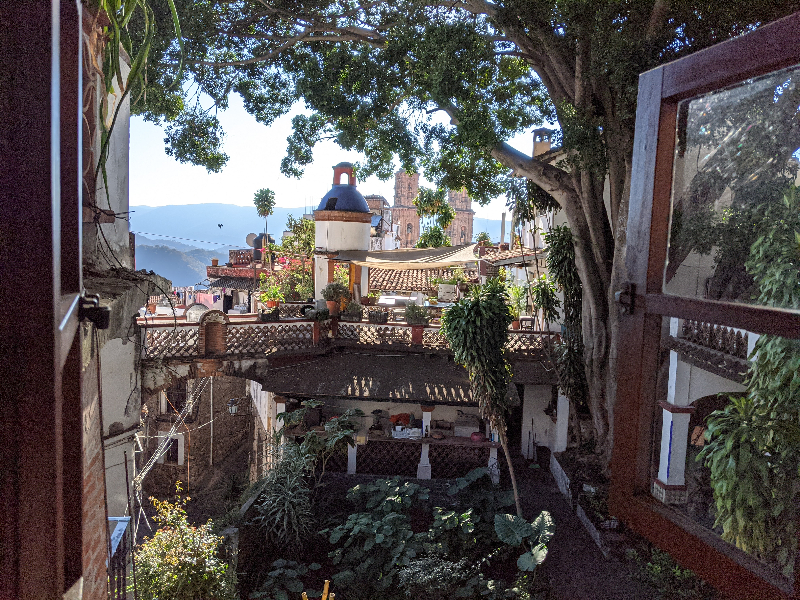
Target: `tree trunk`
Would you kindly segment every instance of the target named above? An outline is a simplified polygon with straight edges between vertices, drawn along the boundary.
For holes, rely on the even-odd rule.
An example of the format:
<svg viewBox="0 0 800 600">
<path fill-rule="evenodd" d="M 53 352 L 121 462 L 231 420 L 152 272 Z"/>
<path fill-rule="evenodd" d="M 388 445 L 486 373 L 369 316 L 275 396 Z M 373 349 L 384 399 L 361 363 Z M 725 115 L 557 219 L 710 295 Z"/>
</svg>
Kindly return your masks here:
<svg viewBox="0 0 800 600">
<path fill-rule="evenodd" d="M 507 438 L 507 425 L 503 422 L 500 427 L 496 427 L 500 438 L 500 442 L 504 453 L 509 470 L 509 473 L 512 485 L 517 514 L 519 517 L 523 517 L 521 502 L 518 490 L 514 467 L 513 466 Z"/>
</svg>

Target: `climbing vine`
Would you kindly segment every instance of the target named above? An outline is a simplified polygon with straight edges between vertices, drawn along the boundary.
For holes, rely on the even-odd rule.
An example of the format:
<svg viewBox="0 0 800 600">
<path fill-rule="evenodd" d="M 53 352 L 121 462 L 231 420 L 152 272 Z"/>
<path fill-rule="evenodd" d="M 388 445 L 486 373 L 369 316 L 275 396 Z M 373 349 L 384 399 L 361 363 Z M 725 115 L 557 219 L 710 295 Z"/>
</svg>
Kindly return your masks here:
<svg viewBox="0 0 800 600">
<path fill-rule="evenodd" d="M 473 400 L 478 402 L 482 417 L 488 420 L 492 428 L 498 431 L 505 456 L 510 458 L 510 451 L 508 446 L 506 414 L 508 410 L 507 392 L 512 373 L 505 349 L 512 316 L 509 308 L 507 288 L 501 278 L 495 278 L 474 289 L 470 296 L 460 300 L 443 315 L 442 329 L 454 353 L 455 360 L 468 370 Z M 513 488 L 517 512 L 522 517 L 522 512 L 512 462 L 507 458 Z"/>
</svg>

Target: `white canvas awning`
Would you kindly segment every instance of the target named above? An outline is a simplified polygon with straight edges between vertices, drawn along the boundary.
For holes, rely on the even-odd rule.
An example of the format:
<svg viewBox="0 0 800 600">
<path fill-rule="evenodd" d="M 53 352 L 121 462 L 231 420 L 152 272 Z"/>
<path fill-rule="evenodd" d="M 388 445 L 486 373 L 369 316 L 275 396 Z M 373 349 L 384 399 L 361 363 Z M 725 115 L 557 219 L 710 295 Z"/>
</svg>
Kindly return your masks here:
<svg viewBox="0 0 800 600">
<path fill-rule="evenodd" d="M 475 250 L 476 244 L 458 246 L 433 248 L 417 248 L 379 251 L 341 251 L 334 260 L 350 262 L 355 265 L 385 269 L 402 270 L 442 268 L 456 267 L 476 262 Z"/>
</svg>

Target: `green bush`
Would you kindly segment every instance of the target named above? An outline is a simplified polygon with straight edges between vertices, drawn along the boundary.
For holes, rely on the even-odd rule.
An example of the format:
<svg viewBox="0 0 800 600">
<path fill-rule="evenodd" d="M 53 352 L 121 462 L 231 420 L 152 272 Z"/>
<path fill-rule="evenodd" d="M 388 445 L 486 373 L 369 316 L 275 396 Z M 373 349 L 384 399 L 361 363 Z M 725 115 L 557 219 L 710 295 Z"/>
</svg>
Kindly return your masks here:
<svg viewBox="0 0 800 600">
<path fill-rule="evenodd" d="M 186 498 L 178 498 L 175 503 L 150 498 L 158 512 L 155 520 L 161 525 L 152 538 L 147 538 L 134 555 L 139 596 L 143 600 L 194 600 L 198 598 L 213 598 L 217 600 L 236 599 L 236 574 L 219 555 L 218 551 L 223 537 L 212 534 L 211 521 L 198 527 L 189 524 L 185 509 Z"/>
<path fill-rule="evenodd" d="M 325 286 L 321 291 L 322 297 L 327 301 L 341 302 L 342 300 L 350 298 L 350 294 L 347 286 L 342 283 L 337 281 L 333 281 Z"/>
<path fill-rule="evenodd" d="M 488 589 L 487 583 L 481 576 L 477 566 L 471 565 L 467 559 L 454 562 L 440 556 L 428 556 L 412 561 L 401 569 L 398 574 L 399 586 L 408 598 L 416 598 L 428 600 L 450 600 L 455 598 L 487 597 L 480 592 Z"/>
<path fill-rule="evenodd" d="M 289 598 L 296 598 L 304 591 L 305 587 L 302 577 L 306 576 L 311 571 L 318 571 L 322 566 L 317 563 L 306 564 L 280 559 L 272 563 L 272 569 L 268 574 L 259 591 L 251 592 L 248 597 L 255 600 L 289 600 Z M 308 591 L 310 597 L 320 596 L 321 592 Z"/>
</svg>

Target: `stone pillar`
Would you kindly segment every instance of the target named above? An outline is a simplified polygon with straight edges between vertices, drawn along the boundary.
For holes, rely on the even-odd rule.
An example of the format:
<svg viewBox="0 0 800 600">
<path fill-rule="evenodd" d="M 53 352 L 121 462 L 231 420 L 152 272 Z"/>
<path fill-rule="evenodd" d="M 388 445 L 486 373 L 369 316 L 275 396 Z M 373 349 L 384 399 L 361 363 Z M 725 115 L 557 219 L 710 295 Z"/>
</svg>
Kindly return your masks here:
<svg viewBox="0 0 800 600">
<path fill-rule="evenodd" d="M 431 466 L 429 460 L 429 450 L 430 444 L 423 442 L 421 452 L 421 456 L 417 471 L 417 478 L 422 479 L 431 479 Z M 432 413 L 435 407 L 432 405 L 421 405 L 423 425 L 422 426 L 423 436 L 427 428 L 429 432 L 432 418 Z"/>
<path fill-rule="evenodd" d="M 347 474 L 356 474 L 357 454 L 357 446 L 348 446 L 348 455 Z"/>
<path fill-rule="evenodd" d="M 500 479 L 500 473 L 498 461 L 497 456 L 497 447 L 490 447 L 490 454 L 488 464 L 488 468 L 491 480 L 494 484 L 498 484 Z"/>
<path fill-rule="evenodd" d="M 315 255 L 313 260 L 314 262 L 314 297 L 317 301 L 322 298 L 321 291 L 328 283 L 328 269 L 329 261 L 326 255 Z"/>
<path fill-rule="evenodd" d="M 667 400 L 658 404 L 662 407 L 663 417 L 659 468 L 657 478 L 653 480 L 652 495 L 665 504 L 684 504 L 687 500 L 687 490 L 685 479 L 686 456 L 689 438 L 689 420 L 696 407 L 689 406 L 689 386 L 691 366 L 679 360 L 676 351 L 670 351 L 669 378 Z"/>
<path fill-rule="evenodd" d="M 556 431 L 555 440 L 553 452 L 562 452 L 566 450 L 568 441 L 569 403 L 569 399 L 559 391 L 557 401 L 557 410 Z"/>
</svg>

